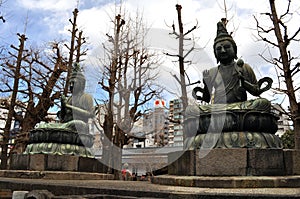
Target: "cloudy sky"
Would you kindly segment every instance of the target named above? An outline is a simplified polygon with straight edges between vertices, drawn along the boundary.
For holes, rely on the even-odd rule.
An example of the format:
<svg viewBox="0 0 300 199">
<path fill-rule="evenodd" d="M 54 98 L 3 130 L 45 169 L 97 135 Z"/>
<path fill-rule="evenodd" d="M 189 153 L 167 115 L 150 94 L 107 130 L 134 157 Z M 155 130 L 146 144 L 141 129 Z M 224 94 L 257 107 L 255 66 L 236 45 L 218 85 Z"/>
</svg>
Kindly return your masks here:
<svg viewBox="0 0 300 199">
<path fill-rule="evenodd" d="M 55 40 L 63 40 L 69 37 L 67 29 L 70 25 L 68 19 L 72 17 L 72 12 L 77 6 L 79 10 L 78 24 L 88 38 L 89 46 L 89 57 L 86 64 L 92 66 L 93 60 L 92 55 L 97 54 L 96 50 L 105 40 L 105 34 L 111 30 L 112 25 L 108 19 L 114 15 L 115 7 L 115 1 L 103 0 L 1 0 L 2 4 L 0 8 L 0 14 L 4 16 L 6 20 L 5 24 L 1 24 L 0 37 L 1 43 L 9 44 L 19 42 L 15 33 L 26 33 L 29 43 L 35 45 L 49 42 Z M 160 53 L 176 51 L 177 41 L 169 36 L 170 26 L 173 22 L 177 25 L 177 16 L 175 5 L 182 4 L 182 19 L 184 23 L 184 27 L 186 31 L 198 23 L 198 27 L 193 33 L 192 37 L 196 39 L 199 50 L 191 55 L 191 59 L 193 59 L 193 64 L 189 66 L 192 76 L 195 81 L 201 74 L 203 69 L 215 66 L 216 62 L 213 55 L 212 43 L 216 33 L 216 23 L 222 18 L 226 16 L 224 10 L 224 0 L 123 0 L 124 5 L 123 8 L 133 15 L 137 12 L 143 13 L 145 22 L 150 29 L 148 36 L 153 49 L 159 49 Z M 268 0 L 226 0 L 227 11 L 227 16 L 230 21 L 228 25 L 228 31 L 233 31 L 233 36 L 238 46 L 238 57 L 243 59 L 252 66 L 257 75 L 258 79 L 264 76 L 276 77 L 275 70 L 264 61 L 259 55 L 269 56 L 266 44 L 257 41 L 256 24 L 253 16 L 255 16 L 267 27 L 271 25 L 259 14 L 269 12 L 269 7 Z M 293 33 L 299 26 L 300 14 L 296 11 L 300 9 L 300 1 L 293 0 L 291 10 L 294 14 L 285 19 L 290 22 L 290 32 Z M 288 0 L 279 0 L 277 5 L 278 11 L 281 15 L 285 11 Z M 173 66 L 165 63 L 165 71 L 170 75 L 172 71 L 176 71 L 175 63 Z M 292 47 L 294 51 L 300 52 L 299 42 Z M 273 55 L 278 52 L 271 49 Z"/>
</svg>

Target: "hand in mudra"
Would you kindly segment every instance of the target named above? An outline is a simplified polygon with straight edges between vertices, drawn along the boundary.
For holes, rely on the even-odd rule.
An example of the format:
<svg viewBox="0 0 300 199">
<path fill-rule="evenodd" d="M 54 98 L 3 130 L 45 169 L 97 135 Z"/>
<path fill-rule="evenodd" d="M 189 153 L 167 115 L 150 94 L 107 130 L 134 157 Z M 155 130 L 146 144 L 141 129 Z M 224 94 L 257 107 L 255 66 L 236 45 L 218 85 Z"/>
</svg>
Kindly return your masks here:
<svg viewBox="0 0 300 199">
<path fill-rule="evenodd" d="M 209 70 L 204 70 L 203 73 L 203 77 L 204 83 L 209 82 L 211 78 L 210 78 L 209 74 Z"/>
<path fill-rule="evenodd" d="M 67 101 L 67 99 L 65 95 L 61 95 L 61 105 L 62 107 L 66 107 Z"/>
</svg>

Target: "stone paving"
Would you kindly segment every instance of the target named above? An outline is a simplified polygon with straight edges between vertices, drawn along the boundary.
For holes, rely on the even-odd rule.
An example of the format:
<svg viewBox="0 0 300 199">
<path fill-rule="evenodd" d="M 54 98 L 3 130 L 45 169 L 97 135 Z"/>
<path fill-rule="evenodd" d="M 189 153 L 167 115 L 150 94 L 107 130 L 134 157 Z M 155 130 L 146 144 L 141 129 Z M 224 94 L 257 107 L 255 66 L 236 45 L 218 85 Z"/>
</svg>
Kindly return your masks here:
<svg viewBox="0 0 300 199">
<path fill-rule="evenodd" d="M 167 185 L 176 186 L 196 187 L 209 188 L 300 188 L 300 175 L 290 176 L 186 176 L 164 175 L 155 176 L 152 181 L 155 184 Z"/>
<path fill-rule="evenodd" d="M 187 198 L 191 199 L 196 198 L 240 198 L 282 198 L 286 199 L 293 198 L 300 198 L 300 188 L 253 188 L 228 188 L 190 187 L 167 185 L 162 185 L 154 184 L 148 181 L 127 181 L 105 180 L 78 180 L 74 180 L 42 179 L 44 178 L 38 179 L 39 178 L 32 179 L 17 177 L 5 177 L 1 176 L 0 181 L 0 190 L 5 190 L 18 191 L 25 190 L 29 191 L 36 190 L 48 190 L 56 196 L 52 198 L 117 198 Z M 65 173 L 60 172 L 60 176 L 69 175 L 67 171 Z"/>
</svg>

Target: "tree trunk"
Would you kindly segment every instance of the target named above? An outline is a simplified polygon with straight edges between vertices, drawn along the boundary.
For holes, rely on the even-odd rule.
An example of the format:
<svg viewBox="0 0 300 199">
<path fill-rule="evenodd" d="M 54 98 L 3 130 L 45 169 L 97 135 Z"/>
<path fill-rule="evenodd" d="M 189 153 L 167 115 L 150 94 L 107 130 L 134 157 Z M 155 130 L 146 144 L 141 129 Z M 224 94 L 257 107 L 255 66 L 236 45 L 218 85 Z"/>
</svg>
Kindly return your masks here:
<svg viewBox="0 0 300 199">
<path fill-rule="evenodd" d="M 121 30 L 121 26 L 123 25 L 121 22 L 121 15 L 118 15 L 115 17 L 116 21 L 116 30 L 114 38 L 114 48 L 112 58 L 112 62 L 110 68 L 109 85 L 107 89 L 109 96 L 107 115 L 105 115 L 104 130 L 105 136 L 107 139 L 103 144 L 103 150 L 102 155 L 103 161 L 109 168 L 107 169 L 112 169 L 112 171 L 115 175 L 116 171 L 114 169 L 114 153 L 114 139 L 113 141 L 114 126 L 115 122 L 114 121 L 114 105 L 115 91 L 117 80 L 117 73 L 118 69 L 117 63 L 118 65 L 119 43 L 119 39 L 120 41 L 119 35 Z"/>
<path fill-rule="evenodd" d="M 107 167 L 106 173 L 112 173 L 108 170 L 111 168 L 111 158 L 112 150 L 111 152 L 112 146 L 112 141 L 113 123 L 113 119 L 110 114 L 106 114 L 105 117 L 103 126 L 104 134 L 105 135 L 102 142 L 102 163 L 104 163 Z"/>
<path fill-rule="evenodd" d="M 179 33 L 179 65 L 180 75 L 181 93 L 181 97 L 183 105 L 183 110 L 185 110 L 187 106 L 188 102 L 187 97 L 186 84 L 185 77 L 184 58 L 183 54 L 184 48 L 184 43 L 183 45 L 184 39 L 183 26 L 182 22 L 181 13 L 182 6 L 177 4 L 176 7 L 176 8 L 178 15 Z"/>
<path fill-rule="evenodd" d="M 67 95 L 69 91 L 68 86 L 69 86 L 69 82 L 72 71 L 73 58 L 75 50 L 75 46 L 76 34 L 78 30 L 77 24 L 76 20 L 77 21 L 78 12 L 79 12 L 77 8 L 75 8 L 73 12 L 73 21 L 69 20 L 70 21 L 72 25 L 71 38 L 71 43 L 69 49 L 69 58 L 67 70 L 67 75 L 66 82 L 63 95 L 67 96 Z"/>
<path fill-rule="evenodd" d="M 117 181 L 118 179 L 119 181 L 121 172 L 122 166 L 122 136 L 121 136 L 123 132 L 122 131 L 117 125 L 115 128 L 114 144 L 113 149 L 113 158 L 114 176 Z"/>
<path fill-rule="evenodd" d="M 10 138 L 10 132 L 14 114 L 15 110 L 14 110 L 16 102 L 19 85 L 20 73 L 21 65 L 23 58 L 23 53 L 25 46 L 26 36 L 21 34 L 19 39 L 20 43 L 19 47 L 18 52 L 16 67 L 15 67 L 13 91 L 11 97 L 11 102 L 9 107 L 8 114 L 6 122 L 4 129 L 3 141 L 1 145 L 2 150 L 1 155 L 1 169 L 7 169 L 8 159 L 8 146 Z"/>
<path fill-rule="evenodd" d="M 295 115 L 294 124 L 294 133 L 295 145 L 295 149 L 300 150 L 300 103 L 298 103 L 298 111 Z"/>
<path fill-rule="evenodd" d="M 270 4 L 272 16 L 272 20 L 274 27 L 275 36 L 276 36 L 281 57 L 285 81 L 287 90 L 287 94 L 289 99 L 290 109 L 292 116 L 293 123 L 295 136 L 295 147 L 296 149 L 300 149 L 300 134 L 299 113 L 300 109 L 296 99 L 294 87 L 293 85 L 292 72 L 290 68 L 290 64 L 289 57 L 287 50 L 287 45 L 288 47 L 290 40 L 285 37 L 282 35 L 280 27 L 280 21 L 278 17 L 275 5 L 275 0 L 269 0 Z"/>
</svg>

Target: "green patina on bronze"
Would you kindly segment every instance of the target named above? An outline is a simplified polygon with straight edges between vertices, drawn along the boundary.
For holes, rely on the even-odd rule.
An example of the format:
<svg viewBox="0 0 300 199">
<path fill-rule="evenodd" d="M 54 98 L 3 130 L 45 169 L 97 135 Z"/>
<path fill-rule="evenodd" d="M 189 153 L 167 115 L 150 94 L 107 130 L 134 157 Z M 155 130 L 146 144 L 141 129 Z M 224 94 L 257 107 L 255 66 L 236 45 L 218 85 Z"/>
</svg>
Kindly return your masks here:
<svg viewBox="0 0 300 199">
<path fill-rule="evenodd" d="M 281 141 L 279 137 L 275 135 L 270 133 L 254 132 L 249 132 L 244 131 L 240 132 L 223 132 L 220 134 L 213 133 L 199 134 L 194 137 L 188 137 L 185 142 L 185 149 L 194 149 L 200 147 L 204 149 L 217 148 L 281 148 L 282 146 Z"/>
<path fill-rule="evenodd" d="M 48 154 L 65 155 L 63 154 L 87 157 L 92 157 L 90 147 L 92 147 L 94 138 L 89 133 L 88 119 L 94 117 L 93 97 L 90 95 L 84 92 L 86 80 L 80 68 L 79 64 L 75 63 L 72 74 L 70 78 L 69 85 L 72 95 L 68 99 L 64 96 L 61 97 L 61 109 L 57 114 L 60 119 L 60 123 L 45 123 L 41 124 L 30 132 L 29 144 L 26 148 L 25 154 L 35 154 L 39 153 Z"/>
<path fill-rule="evenodd" d="M 209 103 L 205 105 L 189 105 L 185 112 L 185 122 L 184 126 L 185 136 L 185 149 L 198 148 L 203 147 L 203 140 L 212 140 L 207 146 L 214 148 L 238 148 L 242 147 L 253 148 L 281 148 L 280 140 L 274 135 L 277 130 L 277 123 L 278 117 L 271 112 L 271 103 L 266 99 L 260 98 L 260 94 L 270 89 L 273 81 L 269 77 L 265 77 L 257 81 L 255 74 L 250 65 L 241 60 L 237 60 L 237 46 L 231 35 L 228 34 L 223 21 L 217 23 L 217 35 L 214 41 L 214 53 L 219 65 L 203 72 L 203 79 L 204 87 L 196 87 L 193 91 L 193 98 Z M 251 100 L 247 100 L 247 92 L 259 98 Z M 236 141 L 232 139 L 230 134 L 234 135 L 239 135 Z M 256 139 L 249 139 L 249 137 L 254 138 Z"/>
</svg>

